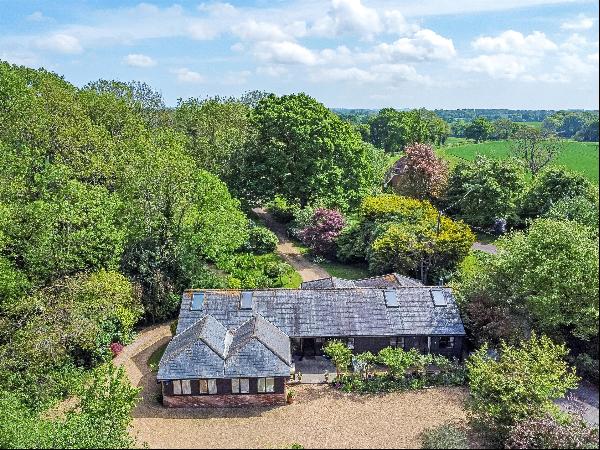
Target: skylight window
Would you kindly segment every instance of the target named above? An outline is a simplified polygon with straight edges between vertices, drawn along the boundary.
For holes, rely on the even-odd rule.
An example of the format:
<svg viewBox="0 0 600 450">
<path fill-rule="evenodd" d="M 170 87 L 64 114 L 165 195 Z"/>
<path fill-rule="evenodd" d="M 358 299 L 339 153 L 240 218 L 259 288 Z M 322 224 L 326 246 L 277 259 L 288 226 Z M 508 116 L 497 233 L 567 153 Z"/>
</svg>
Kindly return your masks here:
<svg viewBox="0 0 600 450">
<path fill-rule="evenodd" d="M 443 290 L 441 289 L 431 289 L 430 291 L 434 306 L 439 307 L 447 306 L 447 302 L 445 294 Z"/>
<path fill-rule="evenodd" d="M 384 292 L 384 296 L 387 308 L 398 308 L 399 304 L 396 291 L 394 290 L 387 290 L 385 291 Z"/>
<path fill-rule="evenodd" d="M 251 291 L 243 291 L 241 294 L 240 305 L 240 309 L 247 310 L 251 310 L 252 308 L 252 304 L 253 292 Z"/>
<path fill-rule="evenodd" d="M 191 310 L 202 310 L 203 306 L 204 298 L 204 293 L 202 292 L 194 292 L 192 295 L 192 299 Z"/>
</svg>

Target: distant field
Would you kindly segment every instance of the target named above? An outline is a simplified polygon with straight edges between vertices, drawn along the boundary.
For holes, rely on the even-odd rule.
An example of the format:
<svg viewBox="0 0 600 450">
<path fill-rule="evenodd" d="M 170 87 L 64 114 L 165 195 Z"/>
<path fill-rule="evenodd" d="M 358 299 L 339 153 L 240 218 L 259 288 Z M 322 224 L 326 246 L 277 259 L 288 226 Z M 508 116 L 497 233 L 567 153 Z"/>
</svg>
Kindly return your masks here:
<svg viewBox="0 0 600 450">
<path fill-rule="evenodd" d="M 594 183 L 598 185 L 599 175 L 599 150 L 598 143 L 581 142 L 573 141 L 566 141 L 564 150 L 556 159 L 553 163 L 555 165 L 561 165 L 580 173 Z M 462 144 L 454 141 L 451 146 L 445 146 L 438 149 L 438 154 L 448 160 L 453 166 L 462 160 L 474 160 L 477 155 L 482 155 L 496 159 L 502 159 L 508 157 L 510 153 L 510 141 L 490 141 L 477 144 L 473 143 L 466 143 Z"/>
</svg>

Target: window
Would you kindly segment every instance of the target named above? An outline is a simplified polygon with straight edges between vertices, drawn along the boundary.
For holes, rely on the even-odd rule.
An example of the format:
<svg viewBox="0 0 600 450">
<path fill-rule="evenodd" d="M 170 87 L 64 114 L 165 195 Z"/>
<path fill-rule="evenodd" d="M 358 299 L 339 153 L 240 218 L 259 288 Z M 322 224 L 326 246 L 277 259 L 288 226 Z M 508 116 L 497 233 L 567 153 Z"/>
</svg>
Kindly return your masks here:
<svg viewBox="0 0 600 450">
<path fill-rule="evenodd" d="M 245 394 L 249 393 L 249 379 L 245 378 L 242 378 L 238 379 L 233 379 L 231 380 L 232 386 L 232 393 L 235 394 Z"/>
<path fill-rule="evenodd" d="M 274 392 L 274 379 L 273 377 L 270 377 L 266 378 L 258 378 L 258 392 L 261 393 L 270 393 Z"/>
<path fill-rule="evenodd" d="M 209 379 L 208 382 L 208 393 L 212 395 L 213 394 L 217 394 L 217 387 L 216 380 L 214 379 Z"/>
<path fill-rule="evenodd" d="M 405 342 L 404 341 L 404 337 L 393 337 L 391 338 L 390 339 L 390 346 L 393 348 L 399 348 L 404 349 Z"/>
<path fill-rule="evenodd" d="M 181 395 L 182 393 L 181 381 L 179 380 L 173 380 L 173 394 L 176 395 Z"/>
<path fill-rule="evenodd" d="M 191 393 L 191 384 L 190 380 L 181 380 L 181 393 L 184 395 L 190 395 Z"/>
<path fill-rule="evenodd" d="M 348 338 L 347 341 L 347 345 L 350 350 L 353 350 L 354 348 L 354 338 Z"/>
<path fill-rule="evenodd" d="M 454 337 L 450 337 L 444 336 L 446 337 L 440 337 L 439 339 L 439 343 L 438 347 L 441 349 L 449 349 L 454 348 L 454 342 L 455 338 Z"/>
</svg>

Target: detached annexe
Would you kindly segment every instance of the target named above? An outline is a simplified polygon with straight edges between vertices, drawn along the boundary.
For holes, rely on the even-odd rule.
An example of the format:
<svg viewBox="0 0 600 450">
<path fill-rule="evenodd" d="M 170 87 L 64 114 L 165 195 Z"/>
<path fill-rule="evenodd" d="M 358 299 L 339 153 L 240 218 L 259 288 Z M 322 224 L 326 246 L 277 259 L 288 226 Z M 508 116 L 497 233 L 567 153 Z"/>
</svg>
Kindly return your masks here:
<svg viewBox="0 0 600 450">
<path fill-rule="evenodd" d="M 465 332 L 451 289 L 424 286 L 415 280 L 392 274 L 385 276 L 353 281 L 331 278 L 303 283 L 302 289 L 270 289 L 249 291 L 231 290 L 189 290 L 184 292 L 176 335 L 169 344 L 160 362 L 157 380 L 162 383 L 163 403 L 167 406 L 224 406 L 261 405 L 286 403 L 286 382 L 293 370 L 294 358 L 309 357 L 321 354 L 324 343 L 333 338 L 345 340 L 356 353 L 367 351 L 376 352 L 390 346 L 460 357 Z"/>
</svg>

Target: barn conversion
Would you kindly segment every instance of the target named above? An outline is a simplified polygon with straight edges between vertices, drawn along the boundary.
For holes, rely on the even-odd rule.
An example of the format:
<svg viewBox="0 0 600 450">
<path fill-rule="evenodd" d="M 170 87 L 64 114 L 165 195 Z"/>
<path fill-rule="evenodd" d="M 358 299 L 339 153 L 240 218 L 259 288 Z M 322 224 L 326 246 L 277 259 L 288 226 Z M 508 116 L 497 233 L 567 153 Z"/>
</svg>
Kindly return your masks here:
<svg viewBox="0 0 600 450">
<path fill-rule="evenodd" d="M 390 346 L 460 357 L 465 331 L 451 290 L 447 288 L 426 286 L 417 281 L 394 274 L 361 280 L 323 279 L 303 283 L 301 289 L 225 290 L 189 290 L 184 292 L 176 334 L 167 347 L 159 365 L 157 379 L 162 385 L 163 403 L 168 406 L 227 406 L 276 404 L 285 402 L 286 382 L 294 368 L 293 359 L 320 355 L 325 341 L 333 338 L 345 340 L 355 352 L 377 351 Z"/>
</svg>

